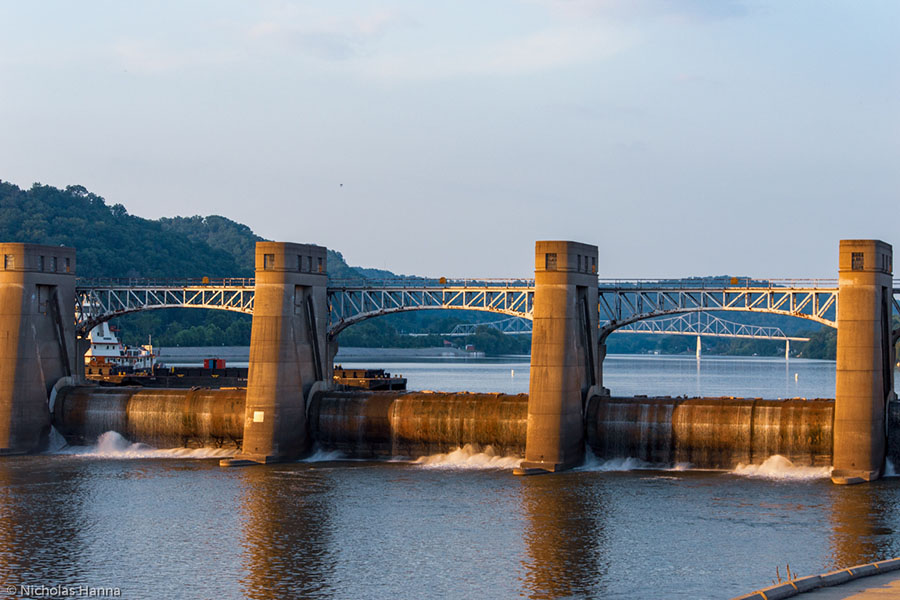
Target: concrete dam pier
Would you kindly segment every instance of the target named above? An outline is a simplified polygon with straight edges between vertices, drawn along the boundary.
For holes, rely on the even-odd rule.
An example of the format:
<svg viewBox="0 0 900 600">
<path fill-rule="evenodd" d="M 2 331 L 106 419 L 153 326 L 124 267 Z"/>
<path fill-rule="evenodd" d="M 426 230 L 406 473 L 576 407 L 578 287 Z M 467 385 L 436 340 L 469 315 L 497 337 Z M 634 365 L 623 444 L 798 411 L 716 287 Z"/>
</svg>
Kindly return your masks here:
<svg viewBox="0 0 900 600">
<path fill-rule="evenodd" d="M 801 466 L 826 466 L 832 464 L 834 400 L 773 400 L 722 398 L 634 398 L 593 396 L 589 401 L 583 436 L 593 453 L 600 459 L 635 458 L 663 468 L 686 462 L 696 468 L 731 469 L 740 464 L 758 464 L 776 453 Z M 496 454 L 523 458 L 526 454 L 528 395 L 413 392 L 319 392 L 312 395 L 308 418 L 308 434 L 318 448 L 356 458 L 412 458 L 450 451 L 469 444 L 484 448 L 490 446 Z M 54 424 L 71 444 L 90 444 L 104 432 L 114 430 L 134 441 L 160 446 L 206 446 L 242 448 L 245 390 L 176 390 L 80 386 L 60 389 L 55 399 Z"/>
<path fill-rule="evenodd" d="M 552 473 L 580 464 L 588 446 L 601 458 L 639 458 L 653 464 L 689 463 L 702 468 L 727 468 L 781 454 L 803 465 L 833 464 L 834 483 L 858 483 L 880 478 L 888 456 L 897 464 L 896 416 L 900 411 L 893 386 L 894 344 L 900 336 L 890 323 L 900 292 L 892 287 L 892 246 L 877 240 L 841 240 L 837 285 L 789 281 L 671 284 L 659 281 L 599 282 L 597 246 L 571 241 L 537 241 L 534 250 L 534 280 L 478 280 L 330 281 L 325 247 L 272 241 L 256 244 L 254 280 L 87 282 L 75 278 L 75 250 L 29 244 L 0 244 L 0 454 L 32 453 L 45 447 L 52 420 L 68 439 L 81 444 L 108 430 L 154 445 L 234 445 L 240 452 L 222 466 L 290 461 L 308 452 L 314 443 L 355 456 L 419 456 L 473 443 L 524 458 L 518 474 Z M 602 383 L 607 337 L 619 328 L 658 317 L 705 311 L 745 311 L 803 318 L 838 329 L 835 400 L 781 401 L 724 398 L 617 398 Z M 533 321 L 529 393 L 518 396 L 487 394 L 345 394 L 332 391 L 337 334 L 351 325 L 386 314 L 421 309 L 481 310 Z M 158 308 L 197 308 L 235 311 L 253 315 L 247 386 L 245 390 L 96 389 L 84 386 L 83 358 L 91 328 L 122 315 Z"/>
</svg>

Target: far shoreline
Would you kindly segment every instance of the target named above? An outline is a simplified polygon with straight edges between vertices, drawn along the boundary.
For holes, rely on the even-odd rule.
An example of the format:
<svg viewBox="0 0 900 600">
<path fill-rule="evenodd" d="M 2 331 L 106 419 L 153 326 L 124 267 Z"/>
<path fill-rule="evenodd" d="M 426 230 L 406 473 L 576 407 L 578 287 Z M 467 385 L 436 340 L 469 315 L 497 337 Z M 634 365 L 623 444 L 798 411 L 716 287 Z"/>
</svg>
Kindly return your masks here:
<svg viewBox="0 0 900 600">
<path fill-rule="evenodd" d="M 336 364 L 360 362 L 411 360 L 434 360 L 438 359 L 461 360 L 494 360 L 501 359 L 529 362 L 529 355 L 476 355 L 457 348 L 445 347 L 417 348 L 391 348 L 341 347 L 334 359 Z M 223 359 L 227 362 L 244 363 L 249 362 L 249 346 L 214 346 L 210 347 L 160 347 L 155 349 L 159 363 L 202 363 L 203 359 L 212 358 Z M 637 353 L 633 354 L 610 354 L 605 358 L 694 358 L 694 354 L 658 354 Z M 784 356 L 761 356 L 719 355 L 707 354 L 700 359 L 713 359 L 777 360 L 784 361 Z M 791 357 L 790 361 L 825 360 L 829 359 L 807 359 L 800 357 Z"/>
</svg>

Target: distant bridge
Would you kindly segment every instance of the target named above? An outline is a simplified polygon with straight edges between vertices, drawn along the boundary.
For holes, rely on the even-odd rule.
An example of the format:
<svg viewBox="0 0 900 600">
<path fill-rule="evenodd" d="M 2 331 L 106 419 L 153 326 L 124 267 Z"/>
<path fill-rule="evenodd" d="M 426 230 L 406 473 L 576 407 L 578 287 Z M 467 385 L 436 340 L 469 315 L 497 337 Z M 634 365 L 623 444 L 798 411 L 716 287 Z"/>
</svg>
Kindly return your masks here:
<svg viewBox="0 0 900 600">
<path fill-rule="evenodd" d="M 788 336 L 780 327 L 750 325 L 726 320 L 705 312 L 683 314 L 665 318 L 649 319 L 635 322 L 615 330 L 615 333 L 631 333 L 665 335 L 681 335 L 732 338 L 759 339 L 786 341 L 809 341 L 808 337 Z M 407 335 L 414 336 L 438 335 L 444 337 L 455 337 L 472 335 L 481 327 L 487 327 L 508 335 L 531 335 L 533 322 L 519 317 L 508 318 L 490 322 L 458 324 L 448 333 L 412 333 Z M 608 323 L 599 323 L 603 327 Z"/>
<path fill-rule="evenodd" d="M 808 337 L 789 336 L 779 327 L 751 325 L 725 320 L 705 312 L 697 312 L 689 314 L 683 314 L 672 317 L 638 321 L 632 323 L 615 330 L 615 333 L 632 333 L 699 336 L 733 338 L 777 340 L 784 341 L 809 341 Z"/>
<path fill-rule="evenodd" d="M 794 280 L 746 281 L 745 285 L 716 282 L 667 282 L 640 280 L 599 280 L 598 308 L 601 325 L 601 342 L 612 332 L 655 318 L 695 312 L 720 311 L 768 313 L 803 318 L 835 328 L 838 291 L 836 280 Z M 534 282 L 530 279 L 486 279 L 470 280 L 401 279 L 397 280 L 331 280 L 328 285 L 329 335 L 333 337 L 345 328 L 369 318 L 405 311 L 440 309 L 479 310 L 529 320 L 533 318 Z M 253 314 L 254 279 L 204 279 L 169 281 L 134 279 L 108 279 L 104 280 L 79 280 L 76 290 L 76 324 L 78 332 L 84 335 L 97 324 L 122 315 L 140 311 L 165 308 L 203 308 Z M 900 313 L 900 286 L 894 285 L 892 302 L 896 311 Z"/>
</svg>

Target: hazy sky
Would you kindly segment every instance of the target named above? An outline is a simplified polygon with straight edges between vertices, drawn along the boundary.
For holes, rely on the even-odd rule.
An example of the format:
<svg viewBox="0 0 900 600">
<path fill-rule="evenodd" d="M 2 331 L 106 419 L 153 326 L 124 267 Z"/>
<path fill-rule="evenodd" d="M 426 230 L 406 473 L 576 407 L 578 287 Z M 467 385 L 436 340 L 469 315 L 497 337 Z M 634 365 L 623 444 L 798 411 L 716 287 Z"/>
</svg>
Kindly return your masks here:
<svg viewBox="0 0 900 600">
<path fill-rule="evenodd" d="M 836 277 L 837 241 L 843 237 L 874 237 L 900 244 L 900 2 L 600 0 L 353 2 L 182 1 L 162 2 L 0 0 L 0 178 L 27 188 L 35 181 L 58 186 L 80 184 L 143 217 L 220 214 L 247 224 L 267 239 L 319 243 L 342 251 L 350 263 L 428 275 L 522 276 L 532 271 L 535 239 L 571 239 L 599 245 L 601 277 L 645 277 L 711 274 Z"/>
</svg>

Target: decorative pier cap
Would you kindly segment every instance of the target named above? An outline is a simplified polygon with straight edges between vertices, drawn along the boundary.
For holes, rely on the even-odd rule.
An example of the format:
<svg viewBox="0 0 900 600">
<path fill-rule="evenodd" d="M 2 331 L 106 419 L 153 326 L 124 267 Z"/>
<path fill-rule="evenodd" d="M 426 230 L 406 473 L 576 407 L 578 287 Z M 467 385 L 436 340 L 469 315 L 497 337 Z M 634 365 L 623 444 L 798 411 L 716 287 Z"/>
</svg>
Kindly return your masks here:
<svg viewBox="0 0 900 600">
<path fill-rule="evenodd" d="M 61 246 L 54 246 L 25 243 L 0 243 L 0 267 L 5 271 L 44 273 L 75 276 L 75 249 Z"/>
<path fill-rule="evenodd" d="M 839 274 L 856 272 L 879 273 L 892 274 L 892 245 L 880 240 L 841 240 L 839 256 Z"/>
<path fill-rule="evenodd" d="M 319 245 L 278 242 L 257 242 L 255 254 L 255 271 L 260 272 L 267 271 L 283 273 L 301 273 L 317 275 L 327 275 L 327 249 Z"/>
<path fill-rule="evenodd" d="M 535 247 L 535 273 L 553 272 L 582 273 L 597 276 L 597 266 L 598 250 L 597 246 L 571 241 L 537 241 Z"/>
</svg>

